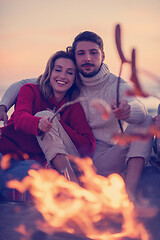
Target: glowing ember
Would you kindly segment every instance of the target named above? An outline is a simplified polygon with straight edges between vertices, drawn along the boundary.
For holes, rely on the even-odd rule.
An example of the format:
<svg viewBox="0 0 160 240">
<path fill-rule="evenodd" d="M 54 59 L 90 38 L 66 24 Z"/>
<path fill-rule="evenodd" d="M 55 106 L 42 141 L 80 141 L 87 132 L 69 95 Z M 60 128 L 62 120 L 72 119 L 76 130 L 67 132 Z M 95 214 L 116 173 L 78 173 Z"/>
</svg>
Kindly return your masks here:
<svg viewBox="0 0 160 240">
<path fill-rule="evenodd" d="M 2 170 L 5 170 L 10 168 L 11 164 L 11 160 L 12 158 L 16 160 L 17 159 L 17 155 L 13 153 L 7 153 L 9 154 L 5 154 L 2 158 L 0 162 L 0 163 Z M 22 158 L 26 160 L 29 159 L 29 155 L 25 153 L 22 155 Z"/>
<path fill-rule="evenodd" d="M 134 141 L 145 141 L 152 138 L 153 136 L 157 136 L 155 137 L 160 138 L 160 129 L 157 128 L 153 125 L 151 125 L 150 128 L 146 129 L 147 128 L 136 129 L 136 127 L 132 133 L 123 133 L 113 135 L 113 140 L 118 144 L 122 146 L 129 144 Z"/>
<path fill-rule="evenodd" d="M 28 233 L 26 229 L 25 225 L 22 224 L 20 225 L 16 228 L 15 229 L 16 231 L 26 236 L 28 235 Z"/>
<path fill-rule="evenodd" d="M 10 161 L 11 157 L 10 154 L 7 154 L 3 156 L 0 163 L 1 164 L 1 168 L 4 170 L 8 169 L 10 166 Z"/>
<path fill-rule="evenodd" d="M 58 174 L 55 170 L 49 169 L 48 170 L 42 169 L 38 171 L 32 170 L 29 171 L 29 176 L 25 177 L 22 182 L 20 182 L 13 180 L 8 183 L 9 187 L 18 189 L 19 191 L 24 192 L 27 188 L 33 196 L 35 204 L 38 210 L 43 216 L 47 223 L 52 227 L 53 231 L 64 231 L 73 234 L 78 234 L 92 239 L 103 240 L 124 239 L 124 237 L 130 237 L 137 239 L 148 240 L 149 238 L 148 234 L 143 225 L 137 221 L 134 209 L 134 205 L 129 201 L 128 196 L 125 191 L 125 186 L 122 178 L 116 174 L 112 174 L 107 178 L 97 175 L 92 167 L 92 161 L 88 158 L 83 159 L 75 158 L 75 161 L 84 173 L 79 180 L 82 182 L 83 187 L 80 186 L 73 182 L 67 181 L 65 177 Z"/>
</svg>

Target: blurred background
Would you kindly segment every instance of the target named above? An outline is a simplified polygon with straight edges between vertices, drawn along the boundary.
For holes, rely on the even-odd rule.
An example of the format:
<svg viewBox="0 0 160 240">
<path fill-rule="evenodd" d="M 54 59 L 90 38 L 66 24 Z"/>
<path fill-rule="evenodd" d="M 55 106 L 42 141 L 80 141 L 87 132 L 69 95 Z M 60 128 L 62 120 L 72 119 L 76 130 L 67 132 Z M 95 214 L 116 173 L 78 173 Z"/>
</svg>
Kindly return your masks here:
<svg viewBox="0 0 160 240">
<path fill-rule="evenodd" d="M 104 0 L 14 0 L 0 0 L 0 24 L 1 28 L 0 37 L 0 100 L 6 88 L 14 82 L 23 79 L 37 77 L 43 72 L 48 59 L 52 54 L 58 50 L 63 50 L 73 42 L 75 36 L 81 32 L 86 30 L 93 31 L 100 35 L 104 39 L 105 54 L 106 56 L 105 61 L 108 65 L 111 72 L 117 75 L 119 73 L 120 61 L 115 42 L 115 25 L 120 23 L 122 32 L 122 47 L 127 58 L 131 58 L 131 52 L 132 48 L 136 48 L 136 53 L 137 59 L 136 63 L 138 68 L 139 77 L 142 88 L 151 94 L 160 97 L 160 4 L 160 0 L 137 0 L 133 1 L 123 0 L 114 0 L 110 1 Z M 156 110 L 160 100 L 155 97 L 150 97 L 142 100 L 152 115 L 156 115 Z M 130 82 L 130 68 L 127 64 L 123 69 L 122 73 L 122 77 Z"/>
</svg>

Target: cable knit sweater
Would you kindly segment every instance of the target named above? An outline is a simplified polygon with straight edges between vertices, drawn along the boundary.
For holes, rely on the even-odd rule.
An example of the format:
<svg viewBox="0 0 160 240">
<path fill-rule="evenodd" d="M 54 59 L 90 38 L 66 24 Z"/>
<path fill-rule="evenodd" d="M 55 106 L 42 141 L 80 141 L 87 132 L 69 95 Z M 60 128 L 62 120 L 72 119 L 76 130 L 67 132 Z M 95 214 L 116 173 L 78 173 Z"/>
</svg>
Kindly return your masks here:
<svg viewBox="0 0 160 240">
<path fill-rule="evenodd" d="M 117 95 L 116 91 L 117 87 L 117 76 L 113 75 L 109 70 L 107 64 L 102 64 L 100 71 L 93 77 L 87 78 L 80 74 L 82 82 L 81 95 L 82 96 L 87 98 L 87 102 L 83 102 L 81 103 L 84 109 L 88 122 L 97 141 L 103 141 L 109 144 L 114 144 L 112 140 L 113 134 L 120 132 L 119 124 L 113 113 L 107 121 L 103 120 L 99 112 L 94 108 L 90 105 L 91 99 L 99 98 L 104 100 L 110 105 L 113 100 L 116 100 Z M 129 117 L 126 122 L 130 124 L 136 124 L 142 122 L 145 118 L 147 112 L 144 106 L 137 98 L 133 97 L 128 97 L 124 94 L 130 87 L 128 83 L 121 78 L 120 85 L 120 100 L 122 99 L 127 100 L 131 107 L 131 113 Z"/>
<path fill-rule="evenodd" d="M 82 81 L 81 96 L 86 97 L 87 101 L 81 103 L 84 109 L 88 122 L 97 141 L 101 141 L 105 142 L 109 144 L 114 144 L 112 140 L 113 134 L 120 132 L 119 124 L 113 113 L 107 121 L 104 121 L 101 117 L 100 113 L 94 108 L 90 104 L 91 99 L 98 98 L 105 100 L 110 106 L 111 101 L 116 99 L 117 78 L 118 77 L 111 73 L 110 72 L 107 65 L 103 63 L 101 68 L 99 72 L 93 77 L 87 78 L 80 74 L 81 79 Z M 133 97 L 128 97 L 124 94 L 130 87 L 128 83 L 121 78 L 120 85 L 120 99 L 124 99 L 127 100 L 131 107 L 131 113 L 129 117 L 126 122 L 130 124 L 135 124 L 143 122 L 145 118 L 147 112 L 144 106 L 137 98 Z M 15 96 L 19 90 L 21 86 L 29 82 L 35 83 L 35 79 L 26 79 L 12 85 L 7 93 L 2 97 L 1 104 L 7 105 L 8 110 L 13 104 L 15 100 Z"/>
</svg>

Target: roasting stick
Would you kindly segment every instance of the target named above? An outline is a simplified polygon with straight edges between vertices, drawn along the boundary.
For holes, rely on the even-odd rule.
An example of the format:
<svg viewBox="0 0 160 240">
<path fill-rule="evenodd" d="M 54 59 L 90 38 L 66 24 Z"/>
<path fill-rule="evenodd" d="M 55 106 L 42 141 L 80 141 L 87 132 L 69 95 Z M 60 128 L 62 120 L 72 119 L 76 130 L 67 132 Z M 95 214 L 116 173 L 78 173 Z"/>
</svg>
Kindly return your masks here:
<svg viewBox="0 0 160 240">
<path fill-rule="evenodd" d="M 68 102 L 63 105 L 58 109 L 56 113 L 54 113 L 54 114 L 51 119 L 50 117 L 49 119 L 48 119 L 51 123 L 53 120 L 59 113 L 62 109 L 71 105 L 77 102 L 84 101 L 87 99 L 84 97 L 80 97 L 76 99 L 76 100 Z M 45 135 L 45 131 L 41 137 L 42 142 L 43 140 Z M 53 111 L 49 109 L 49 111 L 53 112 Z"/>
</svg>

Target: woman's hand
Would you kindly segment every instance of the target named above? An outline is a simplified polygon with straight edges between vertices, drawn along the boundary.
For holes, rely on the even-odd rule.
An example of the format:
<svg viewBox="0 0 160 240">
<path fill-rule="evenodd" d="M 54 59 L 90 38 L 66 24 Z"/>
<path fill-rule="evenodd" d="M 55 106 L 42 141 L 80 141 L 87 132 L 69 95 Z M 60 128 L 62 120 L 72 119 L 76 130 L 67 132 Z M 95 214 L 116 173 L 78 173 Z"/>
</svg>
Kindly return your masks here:
<svg viewBox="0 0 160 240">
<path fill-rule="evenodd" d="M 45 132 L 49 132 L 52 126 L 52 124 L 49 120 L 48 116 L 42 116 L 42 117 L 39 122 L 38 127 L 39 130 Z"/>
</svg>

